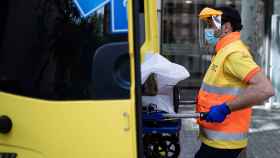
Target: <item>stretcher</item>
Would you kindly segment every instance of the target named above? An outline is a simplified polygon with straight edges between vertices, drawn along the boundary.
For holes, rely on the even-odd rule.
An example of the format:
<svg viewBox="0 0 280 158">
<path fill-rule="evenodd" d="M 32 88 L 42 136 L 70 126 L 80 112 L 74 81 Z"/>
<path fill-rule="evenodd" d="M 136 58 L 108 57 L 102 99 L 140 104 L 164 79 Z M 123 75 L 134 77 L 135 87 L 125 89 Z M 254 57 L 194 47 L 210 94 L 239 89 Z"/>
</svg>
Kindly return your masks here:
<svg viewBox="0 0 280 158">
<path fill-rule="evenodd" d="M 153 157 L 158 158 L 177 158 L 180 153 L 180 147 L 179 138 L 181 126 L 181 119 L 194 118 L 200 118 L 204 119 L 208 113 L 195 113 L 181 114 L 183 113 L 177 114 L 172 114 L 159 110 L 157 110 L 156 105 L 153 104 L 143 108 L 143 134 L 144 152 L 145 158 L 149 158 Z"/>
</svg>

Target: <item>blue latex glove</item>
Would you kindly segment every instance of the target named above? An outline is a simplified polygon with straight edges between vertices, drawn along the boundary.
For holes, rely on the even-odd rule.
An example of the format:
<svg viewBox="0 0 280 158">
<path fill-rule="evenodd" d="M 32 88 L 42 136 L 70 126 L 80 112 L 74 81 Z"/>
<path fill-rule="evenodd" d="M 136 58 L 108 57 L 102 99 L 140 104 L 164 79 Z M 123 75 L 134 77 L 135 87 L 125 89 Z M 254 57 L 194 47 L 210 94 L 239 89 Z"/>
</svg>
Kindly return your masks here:
<svg viewBox="0 0 280 158">
<path fill-rule="evenodd" d="M 225 103 L 222 104 L 213 106 L 212 106 L 205 119 L 208 122 L 215 122 L 220 123 L 224 121 L 227 115 L 231 113 L 231 112 L 227 104 Z"/>
</svg>

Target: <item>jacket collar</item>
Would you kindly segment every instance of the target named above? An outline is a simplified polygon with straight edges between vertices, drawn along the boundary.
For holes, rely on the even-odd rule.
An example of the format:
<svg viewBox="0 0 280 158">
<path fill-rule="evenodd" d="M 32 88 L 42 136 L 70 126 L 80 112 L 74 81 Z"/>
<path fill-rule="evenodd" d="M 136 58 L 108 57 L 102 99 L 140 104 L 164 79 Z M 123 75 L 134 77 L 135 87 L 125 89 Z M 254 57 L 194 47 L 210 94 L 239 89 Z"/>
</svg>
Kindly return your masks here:
<svg viewBox="0 0 280 158">
<path fill-rule="evenodd" d="M 230 33 L 224 37 L 220 39 L 216 45 L 216 49 L 215 47 L 216 53 L 227 45 L 235 41 L 240 40 L 240 32 L 233 32 L 231 33 Z"/>
</svg>

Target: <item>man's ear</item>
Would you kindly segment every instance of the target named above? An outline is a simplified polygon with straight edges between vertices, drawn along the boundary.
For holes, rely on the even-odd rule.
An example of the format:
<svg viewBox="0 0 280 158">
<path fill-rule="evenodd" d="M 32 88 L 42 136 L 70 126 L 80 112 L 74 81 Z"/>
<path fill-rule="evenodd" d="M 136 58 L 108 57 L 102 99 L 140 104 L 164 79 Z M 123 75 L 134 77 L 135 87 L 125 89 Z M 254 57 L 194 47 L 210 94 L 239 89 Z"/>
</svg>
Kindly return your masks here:
<svg viewBox="0 0 280 158">
<path fill-rule="evenodd" d="M 226 34 L 233 32 L 233 29 L 230 22 L 226 22 L 225 24 L 224 22 L 224 27 L 223 32 Z"/>
</svg>

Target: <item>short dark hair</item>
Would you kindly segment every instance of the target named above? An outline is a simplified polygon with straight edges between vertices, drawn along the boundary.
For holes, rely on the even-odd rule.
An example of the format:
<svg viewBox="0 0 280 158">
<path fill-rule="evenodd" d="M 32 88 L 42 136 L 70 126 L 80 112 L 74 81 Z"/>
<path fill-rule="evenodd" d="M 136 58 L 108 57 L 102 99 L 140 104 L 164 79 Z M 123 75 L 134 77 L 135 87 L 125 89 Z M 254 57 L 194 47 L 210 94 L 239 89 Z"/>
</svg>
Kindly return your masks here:
<svg viewBox="0 0 280 158">
<path fill-rule="evenodd" d="M 223 7 L 218 7 L 215 9 L 220 10 L 223 12 L 222 17 L 222 24 L 227 23 L 225 22 L 230 22 L 231 25 L 233 29 L 233 31 L 241 31 L 243 27 L 242 24 L 242 22 L 241 17 L 239 13 L 235 8 L 228 6 L 221 6 Z"/>
</svg>

